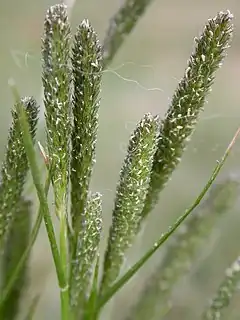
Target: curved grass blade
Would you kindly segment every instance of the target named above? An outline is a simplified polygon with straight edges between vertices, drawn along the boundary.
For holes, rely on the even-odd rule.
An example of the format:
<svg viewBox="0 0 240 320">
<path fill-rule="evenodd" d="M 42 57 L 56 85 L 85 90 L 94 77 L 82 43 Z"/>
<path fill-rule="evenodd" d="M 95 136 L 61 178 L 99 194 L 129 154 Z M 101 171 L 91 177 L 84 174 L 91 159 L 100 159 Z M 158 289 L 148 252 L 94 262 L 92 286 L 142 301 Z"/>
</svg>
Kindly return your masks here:
<svg viewBox="0 0 240 320">
<path fill-rule="evenodd" d="M 32 203 L 29 201 L 27 201 L 22 198 L 18 203 L 14 213 L 14 217 L 10 226 L 6 241 L 5 243 L 3 255 L 1 263 L 1 276 L 3 280 L 1 285 L 3 289 L 11 277 L 12 273 L 15 268 L 25 249 L 28 244 L 31 226 L 31 207 Z M 24 263 L 18 276 L 5 302 L 1 307 L 0 312 L 0 319 L 15 320 L 19 310 L 20 301 L 27 283 L 28 256 Z"/>
<path fill-rule="evenodd" d="M 217 164 L 213 171 L 212 175 L 195 201 L 190 208 L 186 210 L 184 214 L 177 220 L 173 226 L 169 227 L 169 230 L 160 237 L 160 238 L 148 252 L 136 263 L 114 284 L 112 286 L 109 290 L 100 297 L 98 305 L 98 308 L 100 308 L 107 303 L 117 291 L 121 289 L 145 263 L 170 237 L 192 212 L 200 203 L 214 181 L 218 175 L 226 160 L 240 132 L 240 127 L 235 134 L 233 138 L 225 152 L 222 158 Z"/>
<path fill-rule="evenodd" d="M 239 196 L 240 184 L 238 177 L 230 176 L 212 185 L 206 198 L 182 224 L 172 237 L 162 260 L 153 273 L 147 280 L 142 292 L 134 307 L 130 309 L 129 316 L 125 319 L 131 319 L 144 320 L 148 318 L 153 319 L 155 315 L 157 318 L 171 308 L 171 294 L 178 280 L 191 269 L 192 264 L 198 253 L 200 248 L 209 240 L 209 237 L 218 221 L 234 204 Z"/>
<path fill-rule="evenodd" d="M 101 284 L 101 292 L 106 292 L 119 275 L 120 269 L 123 263 L 126 250 L 130 247 L 136 235 L 137 235 L 142 218 L 142 211 L 149 184 L 152 166 L 153 158 L 156 151 L 159 128 L 159 117 L 154 117 L 150 114 L 146 114 L 142 120 L 138 124 L 130 139 L 127 153 L 120 173 L 120 177 L 116 193 L 115 205 L 112 217 L 112 224 L 108 241 L 107 248 L 105 255 L 104 264 L 103 276 Z"/>
<path fill-rule="evenodd" d="M 198 119 L 200 112 L 203 108 L 206 97 L 209 92 L 214 80 L 215 72 L 221 65 L 232 36 L 233 31 L 232 20 L 233 16 L 229 11 L 218 13 L 216 17 L 209 20 L 202 34 L 199 39 L 195 39 L 196 45 L 195 51 L 190 57 L 184 77 L 180 82 L 175 92 L 170 106 L 167 112 L 166 117 L 161 123 L 159 143 L 153 164 L 153 168 L 150 185 L 143 213 L 145 217 L 153 209 L 158 200 L 160 192 L 164 187 L 180 160 Z"/>
<path fill-rule="evenodd" d="M 34 318 L 35 313 L 40 299 L 40 294 L 37 294 L 32 300 L 28 311 L 26 317 L 24 317 L 24 320 L 33 320 Z"/>
<path fill-rule="evenodd" d="M 54 228 L 53 226 L 49 208 L 47 199 L 44 188 L 42 185 L 40 171 L 37 163 L 36 158 L 33 142 L 31 136 L 27 119 L 24 109 L 21 104 L 17 104 L 16 112 L 17 112 L 23 136 L 23 141 L 27 156 L 32 176 L 39 200 L 45 224 L 48 236 L 53 258 L 56 270 L 60 290 L 62 313 L 62 319 L 66 320 L 69 319 L 68 304 L 68 290 L 65 289 L 68 288 L 67 280 L 65 276 L 58 249 Z M 13 86 L 13 89 L 16 99 L 20 99 L 15 86 Z"/>
<path fill-rule="evenodd" d="M 127 36 L 131 33 L 138 21 L 142 16 L 145 12 L 147 8 L 152 2 L 152 0 L 125 0 L 124 4 L 120 8 L 119 10 L 112 18 L 105 37 L 103 46 L 104 52 L 104 68 L 111 63 L 111 62 Z"/>
</svg>

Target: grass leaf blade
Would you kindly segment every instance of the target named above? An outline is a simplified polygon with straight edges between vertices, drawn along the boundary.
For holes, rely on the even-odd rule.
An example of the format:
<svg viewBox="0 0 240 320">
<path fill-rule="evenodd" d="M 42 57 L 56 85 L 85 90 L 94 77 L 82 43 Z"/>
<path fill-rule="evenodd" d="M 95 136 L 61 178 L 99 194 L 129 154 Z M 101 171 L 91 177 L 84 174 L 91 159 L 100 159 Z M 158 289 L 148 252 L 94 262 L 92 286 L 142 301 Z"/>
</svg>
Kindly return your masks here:
<svg viewBox="0 0 240 320">
<path fill-rule="evenodd" d="M 156 314 L 160 319 L 160 315 L 171 308 L 171 294 L 178 280 L 187 273 L 191 269 L 194 258 L 196 258 L 200 248 L 207 242 L 215 226 L 224 214 L 226 214 L 236 201 L 239 195 L 240 183 L 237 177 L 229 176 L 228 177 L 212 185 L 206 198 L 184 222 L 171 238 L 165 254 L 162 260 L 153 273 L 145 282 L 146 283 L 141 294 L 134 307 L 130 310 L 128 319 L 134 319 L 143 320 L 147 318 L 153 318 Z"/>
<path fill-rule="evenodd" d="M 240 127 L 235 134 L 232 140 L 228 146 L 223 157 L 217 164 L 213 171 L 212 175 L 195 201 L 189 209 L 185 211 L 185 213 L 177 220 L 173 226 L 169 227 L 169 230 L 160 237 L 160 238 L 148 252 L 133 266 L 114 284 L 112 286 L 107 292 L 108 293 L 103 294 L 99 301 L 98 307 L 101 308 L 120 288 L 124 286 L 129 279 L 133 277 L 133 276 L 145 263 L 168 239 L 177 229 L 192 212 L 199 204 L 209 189 L 212 184 L 215 180 L 224 164 L 234 144 L 240 132 Z"/>
</svg>

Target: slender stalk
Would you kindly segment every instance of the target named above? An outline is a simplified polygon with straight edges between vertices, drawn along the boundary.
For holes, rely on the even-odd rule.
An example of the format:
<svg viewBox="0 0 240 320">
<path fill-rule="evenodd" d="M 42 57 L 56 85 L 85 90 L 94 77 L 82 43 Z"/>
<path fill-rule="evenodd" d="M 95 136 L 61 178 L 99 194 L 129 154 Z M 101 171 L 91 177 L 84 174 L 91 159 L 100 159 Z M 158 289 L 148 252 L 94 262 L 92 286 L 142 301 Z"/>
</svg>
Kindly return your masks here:
<svg viewBox="0 0 240 320">
<path fill-rule="evenodd" d="M 47 199 L 44 188 L 41 182 L 41 176 L 40 171 L 37 164 L 35 152 L 29 129 L 28 123 L 26 117 L 25 112 L 21 104 L 17 104 L 17 111 L 23 135 L 23 140 L 32 176 L 39 200 L 48 236 L 58 279 L 60 289 L 61 303 L 62 315 L 62 319 L 65 320 L 69 319 L 69 312 L 68 308 L 69 304 L 68 301 L 67 280 L 65 277 L 65 272 L 64 272 L 58 249 L 55 233 L 51 217 Z"/>
<path fill-rule="evenodd" d="M 154 271 L 146 280 L 143 289 L 134 306 L 129 310 L 128 317 L 124 320 L 144 320 L 148 318 L 154 319 L 154 317 L 161 318 L 162 314 L 171 309 L 171 295 L 178 280 L 191 270 L 194 260 L 199 253 L 200 248 L 206 245 L 219 220 L 228 213 L 230 208 L 234 206 L 239 196 L 239 177 L 230 176 L 213 184 L 204 200 L 202 202 L 173 235 L 170 240 L 163 258 L 157 266 Z"/>
<path fill-rule="evenodd" d="M 66 207 L 63 203 L 62 211 L 58 211 L 60 224 L 60 259 L 64 274 L 65 282 L 65 287 L 61 288 L 62 306 L 62 312 L 61 317 L 62 315 L 62 320 L 68 320 L 70 315 L 70 310 L 69 312 L 70 306 L 69 288 L 68 279 L 68 239 L 67 235 L 68 229 L 67 230 L 66 211 Z"/>
<path fill-rule="evenodd" d="M 35 314 L 40 298 L 40 296 L 38 293 L 32 300 L 28 311 L 24 319 L 25 320 L 32 320 L 35 318 L 33 318 Z"/>
<path fill-rule="evenodd" d="M 114 284 L 112 286 L 107 292 L 100 297 L 98 304 L 99 309 L 109 301 L 117 291 L 121 289 L 133 276 L 152 256 L 168 239 L 178 228 L 199 204 L 215 180 L 223 166 L 237 138 L 240 133 L 240 127 L 238 129 L 229 145 L 228 146 L 221 160 L 217 164 L 213 171 L 212 175 L 197 198 L 194 202 L 190 207 L 190 208 L 186 210 L 184 214 L 178 218 L 174 225 L 170 227 L 168 231 L 161 236 L 160 238 L 148 252 L 136 263 Z"/>
<path fill-rule="evenodd" d="M 92 284 L 91 291 L 88 301 L 87 306 L 85 309 L 84 318 L 84 320 L 97 320 L 97 301 L 99 293 L 98 294 L 98 289 L 99 271 L 99 254 L 97 254 L 97 257 L 94 272 Z"/>
</svg>

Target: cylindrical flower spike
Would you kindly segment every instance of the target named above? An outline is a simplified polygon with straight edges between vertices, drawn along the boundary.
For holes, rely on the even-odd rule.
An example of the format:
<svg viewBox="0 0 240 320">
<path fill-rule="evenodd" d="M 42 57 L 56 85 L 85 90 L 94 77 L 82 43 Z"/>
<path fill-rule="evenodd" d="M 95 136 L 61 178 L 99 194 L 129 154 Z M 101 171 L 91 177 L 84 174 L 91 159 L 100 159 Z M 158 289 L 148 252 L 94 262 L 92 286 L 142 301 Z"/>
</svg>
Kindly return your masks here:
<svg viewBox="0 0 240 320">
<path fill-rule="evenodd" d="M 152 2 L 152 0 L 125 0 L 124 4 L 120 8 L 118 12 L 114 15 L 110 21 L 110 23 L 104 42 L 103 46 L 104 52 L 104 67 L 106 67 L 113 59 L 116 53 L 119 49 L 127 36 L 134 28 L 138 20 L 142 17 L 145 12 L 147 8 Z"/>
<path fill-rule="evenodd" d="M 195 51 L 190 58 L 184 77 L 180 82 L 175 92 L 170 106 L 165 118 L 161 123 L 159 143 L 154 159 L 152 176 L 144 210 L 145 217 L 151 211 L 158 201 L 159 194 L 170 177 L 180 160 L 186 145 L 195 127 L 199 114 L 203 107 L 206 98 L 214 79 L 215 71 L 220 67 L 231 39 L 233 30 L 232 21 L 232 16 L 229 11 L 225 13 L 221 12 L 214 18 L 209 20 L 200 38 L 196 39 L 196 47 Z"/>
<path fill-rule="evenodd" d="M 0 205 L 0 246 L 13 217 L 13 212 L 14 212 L 22 194 L 26 177 L 29 167 L 26 153 L 24 147 L 19 121 L 15 107 L 12 111 L 12 125 L 10 129 L 6 153 L 5 159 L 2 165 L 1 176 Z M 25 108 L 29 123 L 30 131 L 32 138 L 35 142 L 35 136 L 38 118 L 39 108 L 35 100 L 31 97 L 27 97 L 20 100 L 18 103 L 22 104 Z"/>
<path fill-rule="evenodd" d="M 68 186 L 69 173 L 70 147 L 71 117 L 70 86 L 71 76 L 69 67 L 70 57 L 70 26 L 68 20 L 66 6 L 61 4 L 51 7 L 47 12 L 44 25 L 45 29 L 42 46 L 43 62 L 43 76 L 42 76 L 44 92 L 45 115 L 47 131 L 47 140 L 49 159 L 49 166 L 51 173 L 55 197 L 56 213 L 59 209 L 65 203 Z"/>
<path fill-rule="evenodd" d="M 45 29 L 42 46 L 43 62 L 43 74 L 42 79 L 43 83 L 46 127 L 47 142 L 49 162 L 47 166 L 50 174 L 54 193 L 55 213 L 59 218 L 59 261 L 58 270 L 61 270 L 60 279 L 62 316 L 64 318 L 68 317 L 70 313 L 68 276 L 69 272 L 68 245 L 69 236 L 68 219 L 67 221 L 68 207 L 69 175 L 70 157 L 71 119 L 71 81 L 70 58 L 70 39 L 71 41 L 70 27 L 68 19 L 66 6 L 62 3 L 51 7 L 47 12 L 44 25 Z M 54 256 L 58 259 L 58 255 Z M 65 287 L 62 288 L 63 283 Z"/>
<path fill-rule="evenodd" d="M 84 306 L 87 300 L 91 290 L 91 282 L 94 271 L 94 263 L 98 252 L 101 233 L 102 227 L 102 202 L 100 193 L 96 193 L 91 196 L 86 205 L 84 215 L 85 217 L 81 227 L 77 235 L 77 239 L 75 260 L 72 261 L 71 288 L 71 302 L 72 306 L 76 309 L 78 317 L 81 316 L 84 309 Z"/>
<path fill-rule="evenodd" d="M 74 90 L 73 99 L 73 116 L 72 145 L 71 176 L 71 213 L 73 230 L 78 232 L 81 221 L 84 217 L 84 209 L 86 204 L 88 193 L 90 179 L 95 158 L 95 150 L 98 122 L 99 97 L 102 73 L 102 57 L 101 48 L 95 32 L 88 21 L 84 20 L 78 28 L 74 40 L 72 61 L 73 73 L 73 86 Z"/>
<path fill-rule="evenodd" d="M 115 206 L 113 213 L 112 223 L 104 263 L 103 277 L 101 285 L 101 292 L 106 291 L 117 278 L 124 260 L 124 255 L 126 251 L 131 245 L 139 229 L 139 226 L 142 219 L 142 212 L 149 184 L 152 167 L 153 158 L 156 151 L 159 128 L 159 121 L 158 117 L 154 117 L 150 114 L 146 114 L 142 120 L 140 121 L 130 139 L 127 154 L 122 168 L 120 174 L 120 178 L 116 193 Z"/>
<path fill-rule="evenodd" d="M 229 305 L 234 294 L 238 289 L 239 288 L 240 274 L 240 255 L 226 271 L 225 279 L 223 281 L 220 285 L 217 291 L 216 295 L 211 302 L 208 308 L 205 312 L 202 317 L 203 320 L 218 320 L 222 319 L 223 312 Z"/>
</svg>

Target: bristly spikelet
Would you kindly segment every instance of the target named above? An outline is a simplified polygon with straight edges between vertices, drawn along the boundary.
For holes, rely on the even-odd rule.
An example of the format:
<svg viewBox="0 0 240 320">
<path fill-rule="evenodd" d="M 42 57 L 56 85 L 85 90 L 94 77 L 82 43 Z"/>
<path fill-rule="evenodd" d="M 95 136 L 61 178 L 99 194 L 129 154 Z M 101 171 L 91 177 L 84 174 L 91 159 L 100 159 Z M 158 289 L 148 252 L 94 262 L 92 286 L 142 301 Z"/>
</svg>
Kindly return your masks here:
<svg viewBox="0 0 240 320">
<path fill-rule="evenodd" d="M 78 316 L 80 316 L 79 313 L 83 312 L 84 304 L 85 304 L 90 293 L 90 286 L 93 274 L 94 268 L 94 263 L 99 249 L 99 245 L 102 227 L 102 205 L 101 194 L 95 192 L 89 199 L 86 205 L 84 215 L 84 220 L 80 230 L 77 235 L 77 239 L 75 260 L 72 261 L 71 298 L 71 302 L 72 306 L 78 310 Z"/>
<path fill-rule="evenodd" d="M 10 224 L 22 193 L 26 177 L 29 167 L 27 157 L 22 138 L 22 133 L 20 128 L 20 124 L 15 107 L 12 111 L 12 125 L 9 132 L 8 142 L 6 152 L 5 159 L 2 164 L 1 177 L 0 204 L 0 245 L 2 245 L 2 241 Z M 38 118 L 38 114 L 39 108 L 35 100 L 31 97 L 27 97 L 20 100 L 18 103 L 22 104 L 25 109 L 29 123 L 30 131 L 33 140 L 35 141 L 35 137 Z"/>
<path fill-rule="evenodd" d="M 195 40 L 196 44 L 196 48 L 190 59 L 184 76 L 177 87 L 165 119 L 162 121 L 160 129 L 160 137 L 157 151 L 154 159 L 153 170 L 148 194 L 144 211 L 145 217 L 153 208 L 158 200 L 159 193 L 162 189 L 176 167 L 180 160 L 186 145 L 194 129 L 200 112 L 203 108 L 206 96 L 208 93 L 213 82 L 215 71 L 220 67 L 231 39 L 233 30 L 232 22 L 232 15 L 228 12 L 224 13 L 220 12 L 215 18 L 209 20 L 200 38 Z"/>
<path fill-rule="evenodd" d="M 81 220 L 84 219 L 84 209 L 87 199 L 90 179 L 95 158 L 95 150 L 98 122 L 99 97 L 102 73 L 102 57 L 101 48 L 95 32 L 88 21 L 84 20 L 78 28 L 74 40 L 72 61 L 74 94 L 73 97 L 73 116 L 72 145 L 71 176 L 71 213 L 73 229 L 78 231 L 78 226 L 81 225 Z"/>
<path fill-rule="evenodd" d="M 217 291 L 216 295 L 211 302 L 208 308 L 205 312 L 202 317 L 203 320 L 218 320 L 222 319 L 224 309 L 226 309 L 229 305 L 234 294 L 238 289 L 239 288 L 240 274 L 240 257 L 238 257 L 233 263 L 226 271 L 225 279 L 223 281 L 220 285 Z"/>
<path fill-rule="evenodd" d="M 110 24 L 105 37 L 103 46 L 104 52 L 104 67 L 106 67 L 112 60 L 118 50 L 127 36 L 135 27 L 136 23 L 139 19 L 143 15 L 147 8 L 153 0 L 126 0 L 119 10 L 112 18 L 110 21 Z"/>
<path fill-rule="evenodd" d="M 47 12 L 44 25 L 45 30 L 44 34 L 42 47 L 43 61 L 43 74 L 42 78 L 44 90 L 45 115 L 47 131 L 47 140 L 50 163 L 50 167 L 55 196 L 55 203 L 57 207 L 65 201 L 67 191 L 69 175 L 69 164 L 71 121 L 70 85 L 71 77 L 69 65 L 70 60 L 70 26 L 68 20 L 66 6 L 61 4 L 50 7 Z"/>
<path fill-rule="evenodd" d="M 113 212 L 112 225 L 110 229 L 110 233 L 104 263 L 103 277 L 101 287 L 101 291 L 107 290 L 117 278 L 124 259 L 124 255 L 126 251 L 131 245 L 139 229 L 139 226 L 142 219 L 142 212 L 149 184 L 153 158 L 156 151 L 158 132 L 159 134 L 159 121 L 158 117 L 154 117 L 150 114 L 146 114 L 142 120 L 138 124 L 130 139 L 127 154 L 122 167 L 116 193 L 115 206 Z"/>
</svg>

